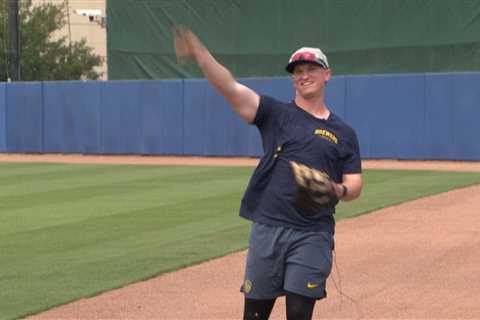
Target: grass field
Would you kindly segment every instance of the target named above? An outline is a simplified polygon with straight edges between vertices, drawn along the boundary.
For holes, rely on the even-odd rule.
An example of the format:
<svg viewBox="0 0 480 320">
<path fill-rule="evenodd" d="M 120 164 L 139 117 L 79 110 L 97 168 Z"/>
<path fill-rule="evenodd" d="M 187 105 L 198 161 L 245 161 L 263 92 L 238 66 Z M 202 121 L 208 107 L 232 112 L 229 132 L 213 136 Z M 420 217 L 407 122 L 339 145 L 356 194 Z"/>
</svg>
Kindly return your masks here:
<svg viewBox="0 0 480 320">
<path fill-rule="evenodd" d="M 43 310 L 53 306 L 152 277 L 162 273 L 246 248 L 249 223 L 238 217 L 239 202 L 253 168 L 233 167 L 186 167 L 164 166 L 44 164 L 2 163 L 0 170 L 0 319 L 14 319 Z M 474 184 L 480 183 L 480 173 L 458 173 L 423 171 L 400 171 L 376 170 L 365 172 L 365 186 L 362 198 L 352 204 L 340 204 L 336 218 L 340 219 L 353 216 L 416 198 Z"/>
</svg>

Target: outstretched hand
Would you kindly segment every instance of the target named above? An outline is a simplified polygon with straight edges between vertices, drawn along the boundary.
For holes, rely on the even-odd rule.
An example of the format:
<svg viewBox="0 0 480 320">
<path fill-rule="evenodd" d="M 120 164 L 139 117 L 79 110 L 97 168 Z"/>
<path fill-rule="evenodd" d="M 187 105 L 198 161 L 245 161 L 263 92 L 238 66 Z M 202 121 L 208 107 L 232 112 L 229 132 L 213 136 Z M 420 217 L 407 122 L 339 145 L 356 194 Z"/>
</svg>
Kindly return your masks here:
<svg viewBox="0 0 480 320">
<path fill-rule="evenodd" d="M 232 74 L 228 69 L 218 62 L 192 31 L 184 26 L 177 26 L 172 29 L 175 50 L 177 62 L 181 64 L 191 61 L 195 62 L 210 83 L 220 94 L 224 96 L 238 115 L 248 123 L 253 123 L 257 112 L 260 101 L 260 96 L 251 89 L 236 81 Z"/>
<path fill-rule="evenodd" d="M 199 49 L 204 48 L 200 41 L 191 30 L 183 26 L 176 26 L 172 28 L 174 41 L 175 55 L 176 53 L 177 63 L 182 64 L 189 62 L 190 60 L 194 60 Z"/>
</svg>

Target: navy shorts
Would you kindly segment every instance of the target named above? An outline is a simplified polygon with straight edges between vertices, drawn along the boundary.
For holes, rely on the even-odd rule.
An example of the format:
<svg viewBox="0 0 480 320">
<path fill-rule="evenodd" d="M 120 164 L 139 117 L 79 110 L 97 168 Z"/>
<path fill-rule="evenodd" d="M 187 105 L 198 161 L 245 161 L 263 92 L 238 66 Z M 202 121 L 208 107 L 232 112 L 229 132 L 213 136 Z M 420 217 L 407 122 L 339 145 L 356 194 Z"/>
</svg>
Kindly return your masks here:
<svg viewBox="0 0 480 320">
<path fill-rule="evenodd" d="M 247 299 L 272 299 L 285 295 L 286 291 L 318 299 L 326 297 L 325 285 L 332 268 L 332 251 L 334 247 L 333 235 L 328 232 L 304 231 L 290 228 L 267 225 L 253 222 L 249 243 L 244 282 L 241 289 Z"/>
</svg>

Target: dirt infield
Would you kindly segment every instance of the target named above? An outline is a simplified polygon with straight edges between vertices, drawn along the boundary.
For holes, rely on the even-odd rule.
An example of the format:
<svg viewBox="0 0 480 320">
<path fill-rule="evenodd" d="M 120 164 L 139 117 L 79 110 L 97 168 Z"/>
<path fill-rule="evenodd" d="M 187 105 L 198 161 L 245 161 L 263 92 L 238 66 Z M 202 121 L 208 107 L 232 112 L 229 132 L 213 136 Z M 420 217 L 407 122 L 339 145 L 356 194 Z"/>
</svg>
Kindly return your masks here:
<svg viewBox="0 0 480 320">
<path fill-rule="evenodd" d="M 336 243 L 336 266 L 327 284 L 329 297 L 317 303 L 314 319 L 480 319 L 480 185 L 437 195 L 381 210 L 371 214 L 341 221 L 337 224 Z M 245 252 L 235 254 L 171 273 L 165 274 L 151 280 L 138 283 L 91 298 L 78 301 L 46 312 L 28 319 L 241 319 L 244 298 L 238 290 L 243 276 Z M 0 155 L 0 161 L 126 163 L 149 164 L 256 165 L 257 159 L 144 157 L 64 156 L 57 155 L 38 156 Z M 436 170 L 480 171 L 480 162 L 445 162 L 379 161 L 366 161 L 363 168 L 431 169 Z M 271 319 L 284 319 L 284 304 L 281 298 L 275 306 Z"/>
</svg>

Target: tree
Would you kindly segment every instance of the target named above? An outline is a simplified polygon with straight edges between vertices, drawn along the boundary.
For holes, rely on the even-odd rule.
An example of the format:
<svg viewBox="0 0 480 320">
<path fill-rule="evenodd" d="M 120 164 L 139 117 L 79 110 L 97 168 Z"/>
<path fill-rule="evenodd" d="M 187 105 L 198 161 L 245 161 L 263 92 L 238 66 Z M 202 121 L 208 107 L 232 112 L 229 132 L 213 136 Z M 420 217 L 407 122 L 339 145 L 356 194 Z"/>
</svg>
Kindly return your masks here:
<svg viewBox="0 0 480 320">
<path fill-rule="evenodd" d="M 87 45 L 85 39 L 69 43 L 66 36 L 58 37 L 53 36 L 55 32 L 62 29 L 66 24 L 66 9 L 64 5 L 56 5 L 48 3 L 37 6 L 32 6 L 32 0 L 21 0 L 19 16 L 20 32 L 20 79 L 24 81 L 45 80 L 71 80 L 86 79 L 97 80 L 101 75 L 93 69 L 103 63 L 103 58 L 94 53 L 92 48 Z M 0 0 L 2 4 L 0 10 L 0 17 L 1 21 L 0 30 L 0 80 L 7 80 L 9 39 L 7 27 L 7 0 Z"/>
</svg>

